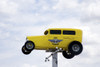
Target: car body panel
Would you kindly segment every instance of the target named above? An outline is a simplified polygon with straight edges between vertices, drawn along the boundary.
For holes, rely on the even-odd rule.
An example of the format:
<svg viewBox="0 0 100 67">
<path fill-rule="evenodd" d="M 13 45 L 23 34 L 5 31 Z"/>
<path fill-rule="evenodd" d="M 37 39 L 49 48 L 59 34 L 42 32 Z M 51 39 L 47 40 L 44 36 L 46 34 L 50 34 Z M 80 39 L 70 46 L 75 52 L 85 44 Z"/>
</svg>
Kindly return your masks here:
<svg viewBox="0 0 100 67">
<path fill-rule="evenodd" d="M 78 29 L 74 29 L 64 28 L 54 28 L 50 29 L 49 29 L 44 32 L 45 35 L 41 36 L 27 36 L 27 40 L 32 41 L 35 45 L 35 49 L 42 50 L 55 49 L 57 48 L 55 47 L 62 48 L 63 50 L 67 50 L 68 49 L 68 45 L 72 42 L 74 41 L 78 41 L 78 42 L 82 43 L 82 30 Z M 63 31 L 75 31 L 75 35 L 67 35 L 63 34 Z M 61 34 L 50 34 L 50 31 L 53 30 L 61 30 Z"/>
</svg>

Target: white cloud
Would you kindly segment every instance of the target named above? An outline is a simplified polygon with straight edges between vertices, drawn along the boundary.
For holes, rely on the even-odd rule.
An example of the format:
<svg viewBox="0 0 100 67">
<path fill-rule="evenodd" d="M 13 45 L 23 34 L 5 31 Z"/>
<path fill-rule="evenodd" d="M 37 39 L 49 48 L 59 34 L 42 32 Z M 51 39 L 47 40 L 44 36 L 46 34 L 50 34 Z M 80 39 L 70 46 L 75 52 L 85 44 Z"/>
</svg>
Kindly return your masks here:
<svg viewBox="0 0 100 67">
<path fill-rule="evenodd" d="M 7 0 L 0 0 L 0 13 L 2 13 L 12 15 L 17 13 L 17 11 L 18 5 L 14 2 Z"/>
<path fill-rule="evenodd" d="M 81 10 L 83 14 L 82 13 L 82 18 L 85 20 L 97 22 L 99 22 L 100 20 L 99 21 L 100 15 L 100 8 L 99 10 L 100 6 L 100 1 L 95 1 L 97 2 L 91 2 L 93 3 L 89 2 L 91 3 L 83 2 L 81 6 Z"/>
<path fill-rule="evenodd" d="M 62 9 L 60 10 L 64 9 L 63 10 L 67 8 L 71 9 L 75 8 L 79 6 L 78 0 L 59 0 L 57 4 L 52 8 L 55 9 Z"/>
<path fill-rule="evenodd" d="M 16 54 L 15 53 L 11 53 L 11 52 L 5 52 L 4 50 L 2 53 L 0 53 L 0 60 L 5 60 L 14 57 Z M 4 52 L 4 53 L 3 53 Z"/>
<path fill-rule="evenodd" d="M 100 66 L 100 64 L 98 64 L 100 61 L 99 57 L 100 55 L 99 51 L 100 51 L 99 47 L 100 42 L 99 41 L 100 34 L 99 30 L 100 26 L 100 23 L 96 23 L 100 21 L 99 19 L 100 15 L 100 1 L 98 0 L 83 0 L 79 2 L 79 0 L 55 0 L 49 1 L 49 2 L 45 0 L 41 1 L 33 0 L 22 0 L 18 1 L 14 0 L 15 1 L 9 0 L 0 0 L 0 43 L 2 47 L 0 47 L 1 51 L 0 52 L 0 62 L 2 62 L 0 65 L 3 67 L 14 67 L 12 66 L 19 67 L 41 67 L 39 66 L 46 67 L 51 67 L 51 61 L 47 63 L 45 63 L 43 58 L 45 58 L 46 53 L 45 53 L 41 51 L 34 51 L 28 56 L 23 55 L 21 52 L 21 48 L 25 41 L 25 37 L 33 35 L 33 36 L 38 35 L 43 35 L 43 33 L 46 29 L 51 28 L 78 28 L 83 30 L 83 40 L 84 50 L 82 54 L 78 56 L 77 56 L 70 60 L 66 60 L 60 53 L 59 55 L 59 67 L 67 67 L 65 66 L 72 67 L 72 66 L 79 67 L 90 67 L 88 66 L 94 67 L 95 65 Z M 5 65 L 1 64 L 3 63 L 7 64 Z M 12 63 L 14 64 L 10 65 L 12 61 Z M 8 59 L 8 61 L 5 60 Z M 49 55 L 48 53 L 47 56 Z M 3 53 L 4 52 L 6 53 Z M 8 62 L 9 61 L 11 62 Z"/>
<path fill-rule="evenodd" d="M 38 66 L 27 64 L 25 64 L 21 67 L 36 67 Z"/>
<path fill-rule="evenodd" d="M 71 12 L 70 16 L 72 13 L 77 13 L 75 14 L 79 15 L 79 17 L 83 20 L 81 21 L 86 21 L 84 22 L 88 21 L 89 22 L 90 21 L 99 22 L 100 20 L 99 21 L 100 15 L 100 8 L 99 10 L 100 6 L 100 1 L 98 0 L 93 1 L 95 0 L 87 0 L 89 1 L 85 0 L 81 1 L 77 0 L 72 1 L 74 0 L 59 0 L 56 5 L 53 6 L 53 9 L 57 11 L 55 12 L 63 13 L 64 11 L 64 13 L 67 17 L 66 13 L 67 14 Z"/>
</svg>

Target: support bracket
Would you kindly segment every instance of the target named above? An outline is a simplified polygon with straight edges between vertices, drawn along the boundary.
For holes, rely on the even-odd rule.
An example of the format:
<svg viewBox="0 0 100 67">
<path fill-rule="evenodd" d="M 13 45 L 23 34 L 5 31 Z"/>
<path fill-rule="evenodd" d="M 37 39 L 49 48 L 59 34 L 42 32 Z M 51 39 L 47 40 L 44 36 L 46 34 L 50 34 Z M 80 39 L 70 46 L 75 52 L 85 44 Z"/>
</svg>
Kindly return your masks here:
<svg viewBox="0 0 100 67">
<path fill-rule="evenodd" d="M 58 49 L 53 52 L 47 57 L 45 58 L 45 62 L 50 61 L 49 59 L 52 55 L 52 67 L 58 67 L 58 60 L 57 53 L 60 51 L 62 51 L 62 48 Z"/>
</svg>

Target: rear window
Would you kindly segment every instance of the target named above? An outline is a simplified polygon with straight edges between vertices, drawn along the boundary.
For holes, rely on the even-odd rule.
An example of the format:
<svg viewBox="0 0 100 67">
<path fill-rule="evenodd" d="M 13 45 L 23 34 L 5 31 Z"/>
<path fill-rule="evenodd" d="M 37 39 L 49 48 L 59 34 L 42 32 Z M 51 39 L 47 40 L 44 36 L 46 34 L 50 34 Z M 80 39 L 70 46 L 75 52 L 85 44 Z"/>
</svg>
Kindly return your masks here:
<svg viewBox="0 0 100 67">
<path fill-rule="evenodd" d="M 50 30 L 50 34 L 61 34 L 61 30 Z"/>
<path fill-rule="evenodd" d="M 63 31 L 63 34 L 66 35 L 75 35 L 75 31 Z"/>
</svg>

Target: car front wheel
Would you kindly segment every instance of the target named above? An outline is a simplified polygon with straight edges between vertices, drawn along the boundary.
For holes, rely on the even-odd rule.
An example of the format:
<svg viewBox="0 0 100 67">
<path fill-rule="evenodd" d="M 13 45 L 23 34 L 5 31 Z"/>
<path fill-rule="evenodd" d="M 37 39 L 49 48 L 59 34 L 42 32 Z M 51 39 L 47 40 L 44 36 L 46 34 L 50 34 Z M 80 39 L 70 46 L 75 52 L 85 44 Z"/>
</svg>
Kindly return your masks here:
<svg viewBox="0 0 100 67">
<path fill-rule="evenodd" d="M 25 46 L 22 47 L 22 52 L 27 55 L 31 53 L 32 52 L 27 50 L 26 51 Z"/>
<path fill-rule="evenodd" d="M 72 59 L 74 56 L 75 55 L 69 52 L 63 51 L 62 53 L 64 57 L 68 59 Z"/>
<path fill-rule="evenodd" d="M 25 44 L 25 49 L 29 51 L 32 51 L 35 47 L 34 43 L 31 41 L 27 41 Z"/>
</svg>

